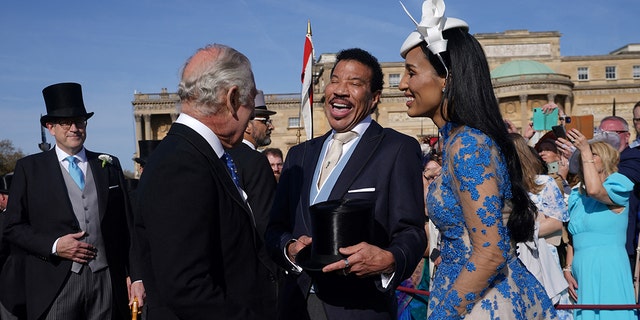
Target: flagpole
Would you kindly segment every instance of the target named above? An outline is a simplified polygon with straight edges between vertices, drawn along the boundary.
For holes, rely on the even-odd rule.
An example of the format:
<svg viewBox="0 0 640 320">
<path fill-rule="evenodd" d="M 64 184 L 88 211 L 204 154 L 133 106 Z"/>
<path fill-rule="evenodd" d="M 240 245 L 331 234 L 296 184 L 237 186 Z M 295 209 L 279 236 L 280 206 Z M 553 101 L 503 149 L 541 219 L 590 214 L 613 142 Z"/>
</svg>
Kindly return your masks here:
<svg viewBox="0 0 640 320">
<path fill-rule="evenodd" d="M 301 124 L 303 120 L 307 140 L 313 139 L 313 75 L 314 53 L 313 43 L 311 39 L 312 35 L 310 20 L 307 21 L 307 30 L 304 47 L 302 72 L 301 76 L 302 86 L 300 103 L 299 118 Z M 297 130 L 297 143 L 300 144 L 301 130 L 300 132 L 301 126 L 300 123 Z"/>
<path fill-rule="evenodd" d="M 614 117 L 616 114 L 616 102 L 614 97 L 613 99 L 612 114 Z"/>
</svg>

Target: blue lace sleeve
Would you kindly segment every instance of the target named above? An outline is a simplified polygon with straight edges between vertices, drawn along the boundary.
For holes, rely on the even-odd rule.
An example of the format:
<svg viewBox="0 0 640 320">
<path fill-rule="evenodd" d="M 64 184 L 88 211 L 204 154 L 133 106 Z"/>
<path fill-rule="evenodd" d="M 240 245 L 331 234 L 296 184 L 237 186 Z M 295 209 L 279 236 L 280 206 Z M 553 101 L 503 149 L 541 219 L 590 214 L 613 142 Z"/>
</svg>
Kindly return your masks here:
<svg viewBox="0 0 640 320">
<path fill-rule="evenodd" d="M 470 255 L 460 259 L 468 259 L 446 295 L 446 299 L 437 308 L 443 308 L 444 315 L 463 314 L 470 311 L 476 301 L 480 299 L 498 274 L 498 270 L 505 266 L 510 250 L 509 238 L 503 214 L 506 198 L 510 198 L 510 186 L 505 162 L 494 142 L 479 131 L 468 129 L 452 137 L 447 153 L 450 161 L 452 191 L 462 210 L 465 228 L 470 240 Z M 439 312 L 434 310 L 435 315 Z"/>
</svg>

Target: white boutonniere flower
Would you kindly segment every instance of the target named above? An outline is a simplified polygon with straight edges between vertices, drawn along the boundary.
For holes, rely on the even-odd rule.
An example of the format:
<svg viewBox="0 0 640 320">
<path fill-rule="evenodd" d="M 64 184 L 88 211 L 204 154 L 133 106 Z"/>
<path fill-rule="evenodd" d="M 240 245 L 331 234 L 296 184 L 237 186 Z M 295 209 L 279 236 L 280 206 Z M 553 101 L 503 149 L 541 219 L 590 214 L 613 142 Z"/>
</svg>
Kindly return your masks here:
<svg viewBox="0 0 640 320">
<path fill-rule="evenodd" d="M 98 156 L 98 159 L 102 160 L 102 167 L 104 168 L 106 164 L 107 163 L 112 164 L 113 159 L 110 155 L 104 154 L 102 154 Z"/>
</svg>

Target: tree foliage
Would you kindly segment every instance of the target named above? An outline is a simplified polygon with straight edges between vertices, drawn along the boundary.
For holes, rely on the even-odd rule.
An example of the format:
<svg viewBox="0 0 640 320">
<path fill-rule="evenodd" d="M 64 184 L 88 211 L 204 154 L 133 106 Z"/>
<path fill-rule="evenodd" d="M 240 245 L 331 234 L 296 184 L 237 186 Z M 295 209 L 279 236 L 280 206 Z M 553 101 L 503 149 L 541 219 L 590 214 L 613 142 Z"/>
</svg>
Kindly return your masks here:
<svg viewBox="0 0 640 320">
<path fill-rule="evenodd" d="M 4 175 L 13 171 L 15 167 L 17 160 L 25 156 L 25 155 L 20 149 L 16 149 L 13 145 L 12 140 L 4 139 L 0 141 L 0 175 Z"/>
</svg>

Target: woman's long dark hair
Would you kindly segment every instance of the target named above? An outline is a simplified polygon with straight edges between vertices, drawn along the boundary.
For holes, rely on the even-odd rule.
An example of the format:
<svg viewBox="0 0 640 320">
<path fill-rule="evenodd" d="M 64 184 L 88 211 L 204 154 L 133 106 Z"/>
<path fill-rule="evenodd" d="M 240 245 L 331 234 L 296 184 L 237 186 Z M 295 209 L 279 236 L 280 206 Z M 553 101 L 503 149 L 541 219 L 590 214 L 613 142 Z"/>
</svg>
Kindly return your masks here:
<svg viewBox="0 0 640 320">
<path fill-rule="evenodd" d="M 444 38 L 448 40 L 447 51 L 441 54 L 443 59 L 449 70 L 449 74 L 446 85 L 445 97 L 447 102 L 446 110 L 441 110 L 443 119 L 459 125 L 465 125 L 479 130 L 490 137 L 499 147 L 507 163 L 511 184 L 513 211 L 510 215 L 507 225 L 512 240 L 516 242 L 524 242 L 532 239 L 537 211 L 535 206 L 531 201 L 524 186 L 521 166 L 515 146 L 510 139 L 496 100 L 491 82 L 489 67 L 482 48 L 476 39 L 467 32 L 458 28 L 443 31 Z M 420 46 L 427 56 L 430 62 L 441 77 L 447 77 L 446 71 L 440 60 L 428 50 L 423 42 Z"/>
</svg>

